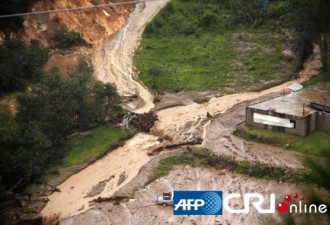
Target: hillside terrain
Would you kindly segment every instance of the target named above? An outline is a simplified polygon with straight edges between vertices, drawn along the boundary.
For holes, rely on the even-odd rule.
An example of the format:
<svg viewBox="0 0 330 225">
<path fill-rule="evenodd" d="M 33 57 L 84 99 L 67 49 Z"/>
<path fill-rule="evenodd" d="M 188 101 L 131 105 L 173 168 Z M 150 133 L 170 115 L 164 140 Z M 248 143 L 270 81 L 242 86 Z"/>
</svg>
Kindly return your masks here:
<svg viewBox="0 0 330 225">
<path fill-rule="evenodd" d="M 269 132 L 244 126 L 247 106 L 288 94 L 290 85 L 295 82 L 311 88 L 326 87 L 320 83 L 329 81 L 328 62 L 329 4 L 324 0 L 310 2 L 306 0 L 273 0 L 263 5 L 261 0 L 190 0 L 140 1 L 120 6 L 0 20 L 0 68 L 4 71 L 0 79 L 0 224 L 89 224 L 229 224 L 307 224 L 328 224 L 329 214 L 292 215 L 276 213 L 269 216 L 259 214 L 255 211 L 242 215 L 226 213 L 221 216 L 174 216 L 172 207 L 157 206 L 155 201 L 158 194 L 178 190 L 222 190 L 224 194 L 255 192 L 262 193 L 266 198 L 265 204 L 269 204 L 269 193 L 275 193 L 277 202 L 287 194 L 297 193 L 306 196 L 308 203 L 329 204 L 329 134 L 317 132 L 303 139 L 283 133 Z M 12 13 L 67 8 L 125 1 L 89 0 L 80 1 L 48 0 L 40 1 L 16 0 L 0 5 L 0 14 Z M 242 209 L 245 203 L 237 198 L 233 207 Z"/>
</svg>

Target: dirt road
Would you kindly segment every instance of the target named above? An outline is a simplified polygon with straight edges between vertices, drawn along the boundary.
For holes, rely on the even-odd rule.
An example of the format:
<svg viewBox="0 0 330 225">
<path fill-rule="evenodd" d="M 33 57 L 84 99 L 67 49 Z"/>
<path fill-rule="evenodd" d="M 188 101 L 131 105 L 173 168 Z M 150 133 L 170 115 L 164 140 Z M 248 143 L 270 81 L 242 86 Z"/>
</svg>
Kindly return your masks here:
<svg viewBox="0 0 330 225">
<path fill-rule="evenodd" d="M 120 31 L 109 37 L 104 41 L 104 43 L 98 46 L 94 54 L 93 61 L 96 76 L 100 81 L 115 83 L 121 96 L 138 96 L 142 100 L 128 105 L 129 109 L 137 113 L 142 113 L 150 111 L 154 107 L 152 94 L 139 82 L 134 78 L 133 63 L 133 56 L 146 24 L 151 20 L 168 1 L 169 0 L 160 0 L 158 1 L 138 3 L 135 9 L 131 14 L 125 26 Z"/>
</svg>

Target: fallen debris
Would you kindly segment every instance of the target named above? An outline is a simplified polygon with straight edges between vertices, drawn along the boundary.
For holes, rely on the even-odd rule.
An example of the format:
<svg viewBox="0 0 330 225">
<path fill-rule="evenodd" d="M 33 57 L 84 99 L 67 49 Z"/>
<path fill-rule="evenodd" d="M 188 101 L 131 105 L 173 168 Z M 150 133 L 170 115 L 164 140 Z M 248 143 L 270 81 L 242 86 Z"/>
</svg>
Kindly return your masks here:
<svg viewBox="0 0 330 225">
<path fill-rule="evenodd" d="M 120 185 L 126 180 L 127 176 L 125 172 L 124 172 L 122 174 L 121 172 L 117 185 L 118 186 Z"/>
<path fill-rule="evenodd" d="M 129 127 L 133 128 L 136 132 L 149 132 L 150 130 L 154 125 L 154 123 L 157 119 L 157 115 L 152 112 L 148 112 L 150 113 L 138 114 L 132 114 L 134 115 L 130 117 L 129 122 Z"/>
<path fill-rule="evenodd" d="M 129 197 L 127 196 L 112 196 L 110 197 L 99 197 L 95 199 L 92 200 L 92 202 L 100 203 L 103 202 L 108 201 L 112 201 L 116 203 L 114 204 L 118 204 L 123 201 L 127 202 L 129 199 Z"/>
<path fill-rule="evenodd" d="M 60 192 L 62 191 L 58 188 L 55 187 L 50 190 L 53 192 Z"/>
<path fill-rule="evenodd" d="M 149 156 L 154 155 L 164 150 L 165 149 L 171 149 L 176 148 L 182 146 L 187 146 L 188 149 L 189 147 L 189 145 L 197 145 L 202 144 L 203 140 L 204 139 L 198 138 L 195 140 L 184 142 L 179 143 L 175 144 L 166 144 L 166 142 L 162 142 L 161 144 L 156 146 L 156 147 L 151 148 L 148 150 L 148 154 Z"/>
<path fill-rule="evenodd" d="M 90 198 L 102 193 L 102 192 L 104 189 L 107 183 L 108 182 L 114 178 L 116 177 L 113 175 L 108 178 L 108 179 L 101 181 L 90 190 L 84 197 L 85 198 Z"/>
</svg>

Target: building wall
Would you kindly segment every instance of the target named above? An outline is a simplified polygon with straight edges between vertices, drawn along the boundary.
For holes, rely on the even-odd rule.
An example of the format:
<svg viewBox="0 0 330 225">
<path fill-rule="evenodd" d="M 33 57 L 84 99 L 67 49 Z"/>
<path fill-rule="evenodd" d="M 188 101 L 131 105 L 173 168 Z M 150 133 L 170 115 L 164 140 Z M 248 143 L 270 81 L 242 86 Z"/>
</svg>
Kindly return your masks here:
<svg viewBox="0 0 330 225">
<path fill-rule="evenodd" d="M 316 130 L 318 131 L 330 133 L 330 115 L 329 113 L 317 112 L 316 121 Z"/>
<path fill-rule="evenodd" d="M 307 136 L 308 134 L 309 133 L 315 131 L 317 127 L 317 113 L 313 113 L 311 116 L 310 114 L 311 118 L 310 124 L 311 128 L 311 131 L 309 132 L 307 132 Z"/>
<path fill-rule="evenodd" d="M 315 113 L 304 117 L 298 116 L 289 115 L 281 113 L 274 112 L 272 111 L 268 111 L 257 109 L 247 107 L 246 110 L 246 124 L 253 127 L 258 128 L 266 129 L 281 132 L 283 132 L 299 136 L 304 137 L 308 134 L 316 129 L 316 123 L 317 117 Z M 260 113 L 258 114 L 268 115 L 276 117 L 283 118 L 295 121 L 295 128 L 288 128 L 276 126 L 268 125 L 257 123 L 254 122 L 253 117 L 253 113 Z"/>
</svg>

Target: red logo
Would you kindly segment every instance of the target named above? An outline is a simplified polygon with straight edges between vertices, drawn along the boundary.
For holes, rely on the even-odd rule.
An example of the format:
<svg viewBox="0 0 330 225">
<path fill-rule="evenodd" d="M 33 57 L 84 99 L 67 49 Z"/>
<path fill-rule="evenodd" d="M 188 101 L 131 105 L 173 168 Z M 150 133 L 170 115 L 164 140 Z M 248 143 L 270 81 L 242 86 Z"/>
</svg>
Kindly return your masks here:
<svg viewBox="0 0 330 225">
<path fill-rule="evenodd" d="M 327 210 L 327 206 L 324 204 L 317 206 L 314 204 L 307 205 L 307 201 L 305 201 L 305 198 L 306 197 L 302 196 L 299 201 L 299 196 L 296 192 L 293 196 L 289 195 L 286 195 L 283 202 L 281 202 L 277 205 L 277 209 L 280 213 L 284 213 L 288 211 L 291 213 L 318 213 L 316 212 L 325 213 Z"/>
</svg>

